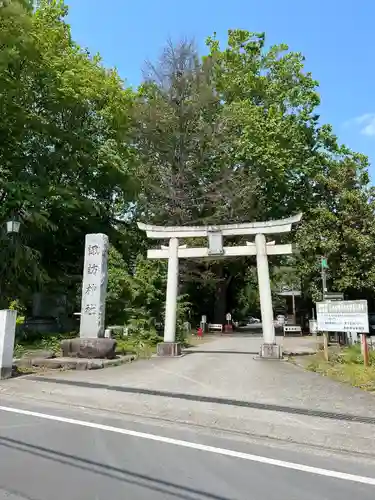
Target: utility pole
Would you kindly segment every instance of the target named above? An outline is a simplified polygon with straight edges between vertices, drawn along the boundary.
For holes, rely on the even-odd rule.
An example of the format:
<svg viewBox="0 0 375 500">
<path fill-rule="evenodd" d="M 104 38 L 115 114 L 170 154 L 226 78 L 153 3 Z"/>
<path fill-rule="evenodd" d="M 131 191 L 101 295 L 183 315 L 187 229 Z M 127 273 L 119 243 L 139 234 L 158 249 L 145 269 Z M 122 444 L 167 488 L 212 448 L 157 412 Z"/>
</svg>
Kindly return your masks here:
<svg viewBox="0 0 375 500">
<path fill-rule="evenodd" d="M 327 287 L 327 279 L 326 270 L 328 267 L 328 261 L 327 257 L 323 256 L 321 256 L 321 266 L 322 288 L 322 293 L 323 291 L 322 299 L 324 302 L 326 294 L 328 290 Z M 323 332 L 323 339 L 324 345 L 323 343 L 324 351 L 324 357 L 326 361 L 329 361 L 328 342 L 328 332 Z"/>
<path fill-rule="evenodd" d="M 323 256 L 321 258 L 321 271 L 322 283 L 323 301 L 325 296 L 328 290 L 327 287 L 327 279 L 326 270 L 328 267 L 328 261 L 327 257 Z"/>
</svg>

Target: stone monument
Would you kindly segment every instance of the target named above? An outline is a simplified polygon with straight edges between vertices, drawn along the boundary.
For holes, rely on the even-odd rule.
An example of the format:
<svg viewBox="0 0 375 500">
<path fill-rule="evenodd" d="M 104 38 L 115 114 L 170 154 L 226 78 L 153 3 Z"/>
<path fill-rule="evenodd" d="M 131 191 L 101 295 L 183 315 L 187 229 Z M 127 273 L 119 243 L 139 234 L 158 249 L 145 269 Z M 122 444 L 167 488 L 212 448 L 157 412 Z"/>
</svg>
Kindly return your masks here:
<svg viewBox="0 0 375 500">
<path fill-rule="evenodd" d="M 105 316 L 105 305 L 108 276 L 107 266 L 109 241 L 107 235 L 100 234 L 87 234 L 85 240 L 85 252 L 82 291 L 80 326 L 80 338 L 100 338 L 104 337 Z"/>
<path fill-rule="evenodd" d="M 0 379 L 10 378 L 12 376 L 13 356 L 15 339 L 15 335 L 17 311 L 13 310 L 0 310 Z"/>
<path fill-rule="evenodd" d="M 115 355 L 116 341 L 112 339 L 104 337 L 105 327 L 105 305 L 108 275 L 107 265 L 109 244 L 107 235 L 99 233 L 97 234 L 87 234 L 85 240 L 85 251 L 82 290 L 80 321 L 80 337 L 76 339 L 62 341 L 63 356 L 95 358 L 113 358 Z"/>
</svg>

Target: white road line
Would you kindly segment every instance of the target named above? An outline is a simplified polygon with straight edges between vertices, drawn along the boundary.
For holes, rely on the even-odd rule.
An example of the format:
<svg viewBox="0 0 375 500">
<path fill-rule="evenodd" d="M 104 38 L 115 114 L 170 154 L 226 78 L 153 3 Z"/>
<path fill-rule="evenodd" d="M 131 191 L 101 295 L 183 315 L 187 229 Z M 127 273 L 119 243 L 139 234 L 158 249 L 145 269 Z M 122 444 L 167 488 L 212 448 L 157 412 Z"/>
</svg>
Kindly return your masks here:
<svg viewBox="0 0 375 500">
<path fill-rule="evenodd" d="M 206 445 L 145 433 L 102 424 L 63 417 L 9 407 L 0 406 L 0 411 L 17 414 L 79 426 L 135 437 L 192 449 L 221 455 L 255 462 L 318 475 L 375 486 L 375 478 L 356 475 L 314 467 L 270 458 Z"/>
</svg>

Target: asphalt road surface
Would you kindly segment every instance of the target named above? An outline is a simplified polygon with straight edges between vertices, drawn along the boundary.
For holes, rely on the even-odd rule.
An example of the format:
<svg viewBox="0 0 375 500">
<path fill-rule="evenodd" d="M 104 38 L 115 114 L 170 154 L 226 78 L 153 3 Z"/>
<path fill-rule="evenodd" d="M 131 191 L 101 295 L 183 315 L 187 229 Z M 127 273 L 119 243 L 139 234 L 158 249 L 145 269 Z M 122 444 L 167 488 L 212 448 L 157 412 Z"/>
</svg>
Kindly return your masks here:
<svg viewBox="0 0 375 500">
<path fill-rule="evenodd" d="M 131 420 L 111 414 L 61 406 L 19 401 L 15 398 L 1 398 L 0 406 L 0 500 L 125 500 L 209 499 L 214 500 L 350 500 L 373 500 L 375 496 L 375 459 L 358 455 L 338 455 L 277 444 L 271 446 L 228 434 L 220 435 L 183 426 L 176 427 Z"/>
</svg>

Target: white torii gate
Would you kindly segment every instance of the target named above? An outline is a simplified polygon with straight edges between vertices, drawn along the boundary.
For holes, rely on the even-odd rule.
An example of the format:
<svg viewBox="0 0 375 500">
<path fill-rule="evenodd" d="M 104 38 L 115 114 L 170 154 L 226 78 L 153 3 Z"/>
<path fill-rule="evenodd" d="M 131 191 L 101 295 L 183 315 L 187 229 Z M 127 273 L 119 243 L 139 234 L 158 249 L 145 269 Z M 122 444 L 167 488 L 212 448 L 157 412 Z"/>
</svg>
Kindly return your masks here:
<svg viewBox="0 0 375 500">
<path fill-rule="evenodd" d="M 154 239 L 169 239 L 169 246 L 158 249 L 149 249 L 147 256 L 151 259 L 168 259 L 168 269 L 164 334 L 164 342 L 158 345 L 158 355 L 178 355 L 182 352 L 180 345 L 175 342 L 179 265 L 179 258 L 219 258 L 256 255 L 263 335 L 263 342 L 260 353 L 261 357 L 281 358 L 282 354 L 280 346 L 276 344 L 273 316 L 271 289 L 269 276 L 268 255 L 281 255 L 293 253 L 292 244 L 275 244 L 274 240 L 267 244 L 265 234 L 277 234 L 290 232 L 293 224 L 301 221 L 302 213 L 284 219 L 259 222 L 211 226 L 177 226 L 173 227 L 148 225 L 143 223 L 138 223 L 139 229 L 146 231 L 147 237 Z M 246 246 L 223 246 L 223 236 L 241 236 L 255 235 L 255 242 L 246 242 Z M 195 238 L 198 237 L 208 237 L 208 247 L 189 247 L 185 245 L 179 246 L 179 239 Z"/>
</svg>

